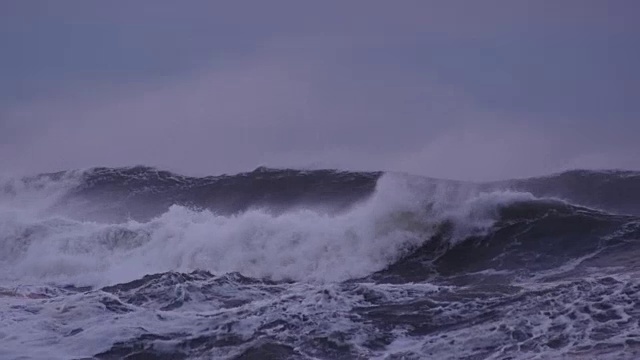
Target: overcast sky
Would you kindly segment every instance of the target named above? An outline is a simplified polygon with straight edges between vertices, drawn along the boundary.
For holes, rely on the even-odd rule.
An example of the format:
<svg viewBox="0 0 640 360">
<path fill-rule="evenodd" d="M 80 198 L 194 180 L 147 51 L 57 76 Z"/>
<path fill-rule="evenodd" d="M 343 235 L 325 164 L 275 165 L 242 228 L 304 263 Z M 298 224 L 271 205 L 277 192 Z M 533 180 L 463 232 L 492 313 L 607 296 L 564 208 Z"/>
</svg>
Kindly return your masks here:
<svg viewBox="0 0 640 360">
<path fill-rule="evenodd" d="M 96 166 L 150 165 L 194 175 L 229 173 L 250 170 L 260 165 L 297 167 L 395 170 L 440 177 L 479 180 L 538 175 L 570 168 L 640 168 L 640 1 L 607 0 L 401 1 L 38 1 L 4 0 L 0 2 L 0 169 L 4 172 L 37 172 Z"/>
</svg>

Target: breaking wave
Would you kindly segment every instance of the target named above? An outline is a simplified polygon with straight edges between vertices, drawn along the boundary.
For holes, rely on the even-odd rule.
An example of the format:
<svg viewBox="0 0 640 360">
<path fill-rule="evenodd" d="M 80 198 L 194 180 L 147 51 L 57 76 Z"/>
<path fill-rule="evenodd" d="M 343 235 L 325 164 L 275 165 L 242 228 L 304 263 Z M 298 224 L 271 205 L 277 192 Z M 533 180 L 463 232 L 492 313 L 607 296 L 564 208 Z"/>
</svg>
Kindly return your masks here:
<svg viewBox="0 0 640 360">
<path fill-rule="evenodd" d="M 132 168 L 128 174 L 102 169 L 86 173 L 62 173 L 6 184 L 3 197 L 13 200 L 5 202 L 0 215 L 0 252 L 5 280 L 24 282 L 27 278 L 101 285 L 132 280 L 151 273 L 203 270 L 218 274 L 237 272 L 249 277 L 291 281 L 339 281 L 364 277 L 389 268 L 402 267 L 397 262 L 416 257 L 427 249 L 430 257 L 449 258 L 437 250 L 443 248 L 457 255 L 450 262 L 455 263 L 479 251 L 470 245 L 479 238 L 496 237 L 507 232 L 506 228 L 533 227 L 532 222 L 545 220 L 556 231 L 565 225 L 552 223 L 583 217 L 572 231 L 599 226 L 608 229 L 626 221 L 554 199 L 540 199 L 530 193 L 503 189 L 484 189 L 479 186 L 426 179 L 397 174 L 271 171 L 266 169 L 225 179 L 236 185 L 250 177 L 257 188 L 261 182 L 271 183 L 282 189 L 268 189 L 241 206 L 242 211 L 229 211 L 229 201 L 194 197 L 180 205 L 170 203 L 164 212 L 149 219 L 112 222 L 98 221 L 101 208 L 106 212 L 135 200 L 150 213 L 158 211 L 157 197 L 176 196 L 172 186 L 188 192 L 211 185 L 220 179 L 195 180 L 146 168 Z M 323 196 L 324 206 L 309 202 L 310 193 L 319 189 L 306 191 L 302 199 L 285 193 L 297 190 L 281 185 L 296 179 L 309 189 L 309 181 L 323 176 L 330 179 L 332 197 Z M 365 194 L 345 205 L 339 194 L 357 185 L 363 188 L 371 181 L 376 182 L 370 194 Z M 501 255 L 512 240 L 489 239 L 492 256 Z M 114 188 L 128 188 L 126 194 L 118 198 Z M 87 206 L 96 220 L 83 219 Z M 88 200 L 96 201 L 97 194 L 105 199 L 97 205 Z M 228 183 L 216 186 L 234 191 Z M 329 211 L 337 202 L 339 210 Z M 514 260 L 522 254 L 512 254 Z"/>
<path fill-rule="evenodd" d="M 573 171 L 540 178 L 476 184 L 378 172 L 303 171 L 260 168 L 240 175 L 194 178 L 143 167 L 62 172 L 0 182 L 0 320 L 0 358 L 51 359 L 87 358 L 110 359 L 129 358 L 312 359 L 365 358 L 529 358 L 533 357 L 636 358 L 640 353 L 637 337 L 640 261 L 640 177 L 638 173 Z"/>
</svg>

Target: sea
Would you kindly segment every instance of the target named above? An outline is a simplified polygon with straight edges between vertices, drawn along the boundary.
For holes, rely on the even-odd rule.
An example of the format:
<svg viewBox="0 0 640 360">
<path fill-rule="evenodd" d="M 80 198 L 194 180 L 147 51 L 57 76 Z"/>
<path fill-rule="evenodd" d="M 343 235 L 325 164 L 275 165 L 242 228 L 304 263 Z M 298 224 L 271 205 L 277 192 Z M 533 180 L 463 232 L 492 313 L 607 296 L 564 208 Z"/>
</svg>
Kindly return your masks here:
<svg viewBox="0 0 640 360">
<path fill-rule="evenodd" d="M 143 166 L 120 168 L 95 168 L 19 177 L 0 179 L 0 359 L 164 359 L 388 359 L 640 359 L 640 172 L 575 170 L 540 177 L 489 182 L 450 181 L 398 173 L 260 168 L 235 175 L 192 177 Z"/>
</svg>

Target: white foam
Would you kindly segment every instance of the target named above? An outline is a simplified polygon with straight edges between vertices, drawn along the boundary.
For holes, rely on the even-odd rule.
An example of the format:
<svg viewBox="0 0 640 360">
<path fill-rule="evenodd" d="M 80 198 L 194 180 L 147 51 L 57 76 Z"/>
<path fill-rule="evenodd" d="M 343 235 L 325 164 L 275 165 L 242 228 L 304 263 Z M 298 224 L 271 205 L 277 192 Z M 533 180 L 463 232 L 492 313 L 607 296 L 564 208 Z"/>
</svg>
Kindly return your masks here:
<svg viewBox="0 0 640 360">
<path fill-rule="evenodd" d="M 254 209 L 235 216 L 221 216 L 208 211 L 198 211 L 174 205 L 164 215 L 145 223 L 132 221 L 120 224 L 101 224 L 6 210 L 0 214 L 0 247 L 4 281 L 57 281 L 101 285 L 132 280 L 152 272 L 207 270 L 216 273 L 238 272 L 250 277 L 328 282 L 360 277 L 382 269 L 430 238 L 440 222 L 447 220 L 455 222 L 458 238 L 485 230 L 495 222 L 498 207 L 509 202 L 532 199 L 531 195 L 511 192 L 498 192 L 453 199 L 434 191 L 427 193 L 400 175 L 386 175 L 379 180 L 376 191 L 369 200 L 344 213 L 331 215 L 303 209 L 276 215 L 266 210 Z"/>
</svg>

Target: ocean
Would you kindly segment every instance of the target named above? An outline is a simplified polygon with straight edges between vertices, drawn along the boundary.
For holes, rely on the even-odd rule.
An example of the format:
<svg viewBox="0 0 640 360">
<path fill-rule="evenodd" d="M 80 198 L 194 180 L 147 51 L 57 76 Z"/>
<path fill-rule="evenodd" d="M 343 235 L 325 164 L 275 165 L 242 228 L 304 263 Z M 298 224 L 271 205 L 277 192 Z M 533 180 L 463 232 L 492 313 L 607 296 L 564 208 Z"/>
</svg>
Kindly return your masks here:
<svg viewBox="0 0 640 360">
<path fill-rule="evenodd" d="M 191 177 L 143 166 L 123 168 L 98 168 L 0 180 L 0 359 L 497 359 L 640 359 L 640 172 L 572 170 L 543 177 L 479 183 L 443 180 L 397 173 L 262 168 L 235 175 Z"/>
</svg>

